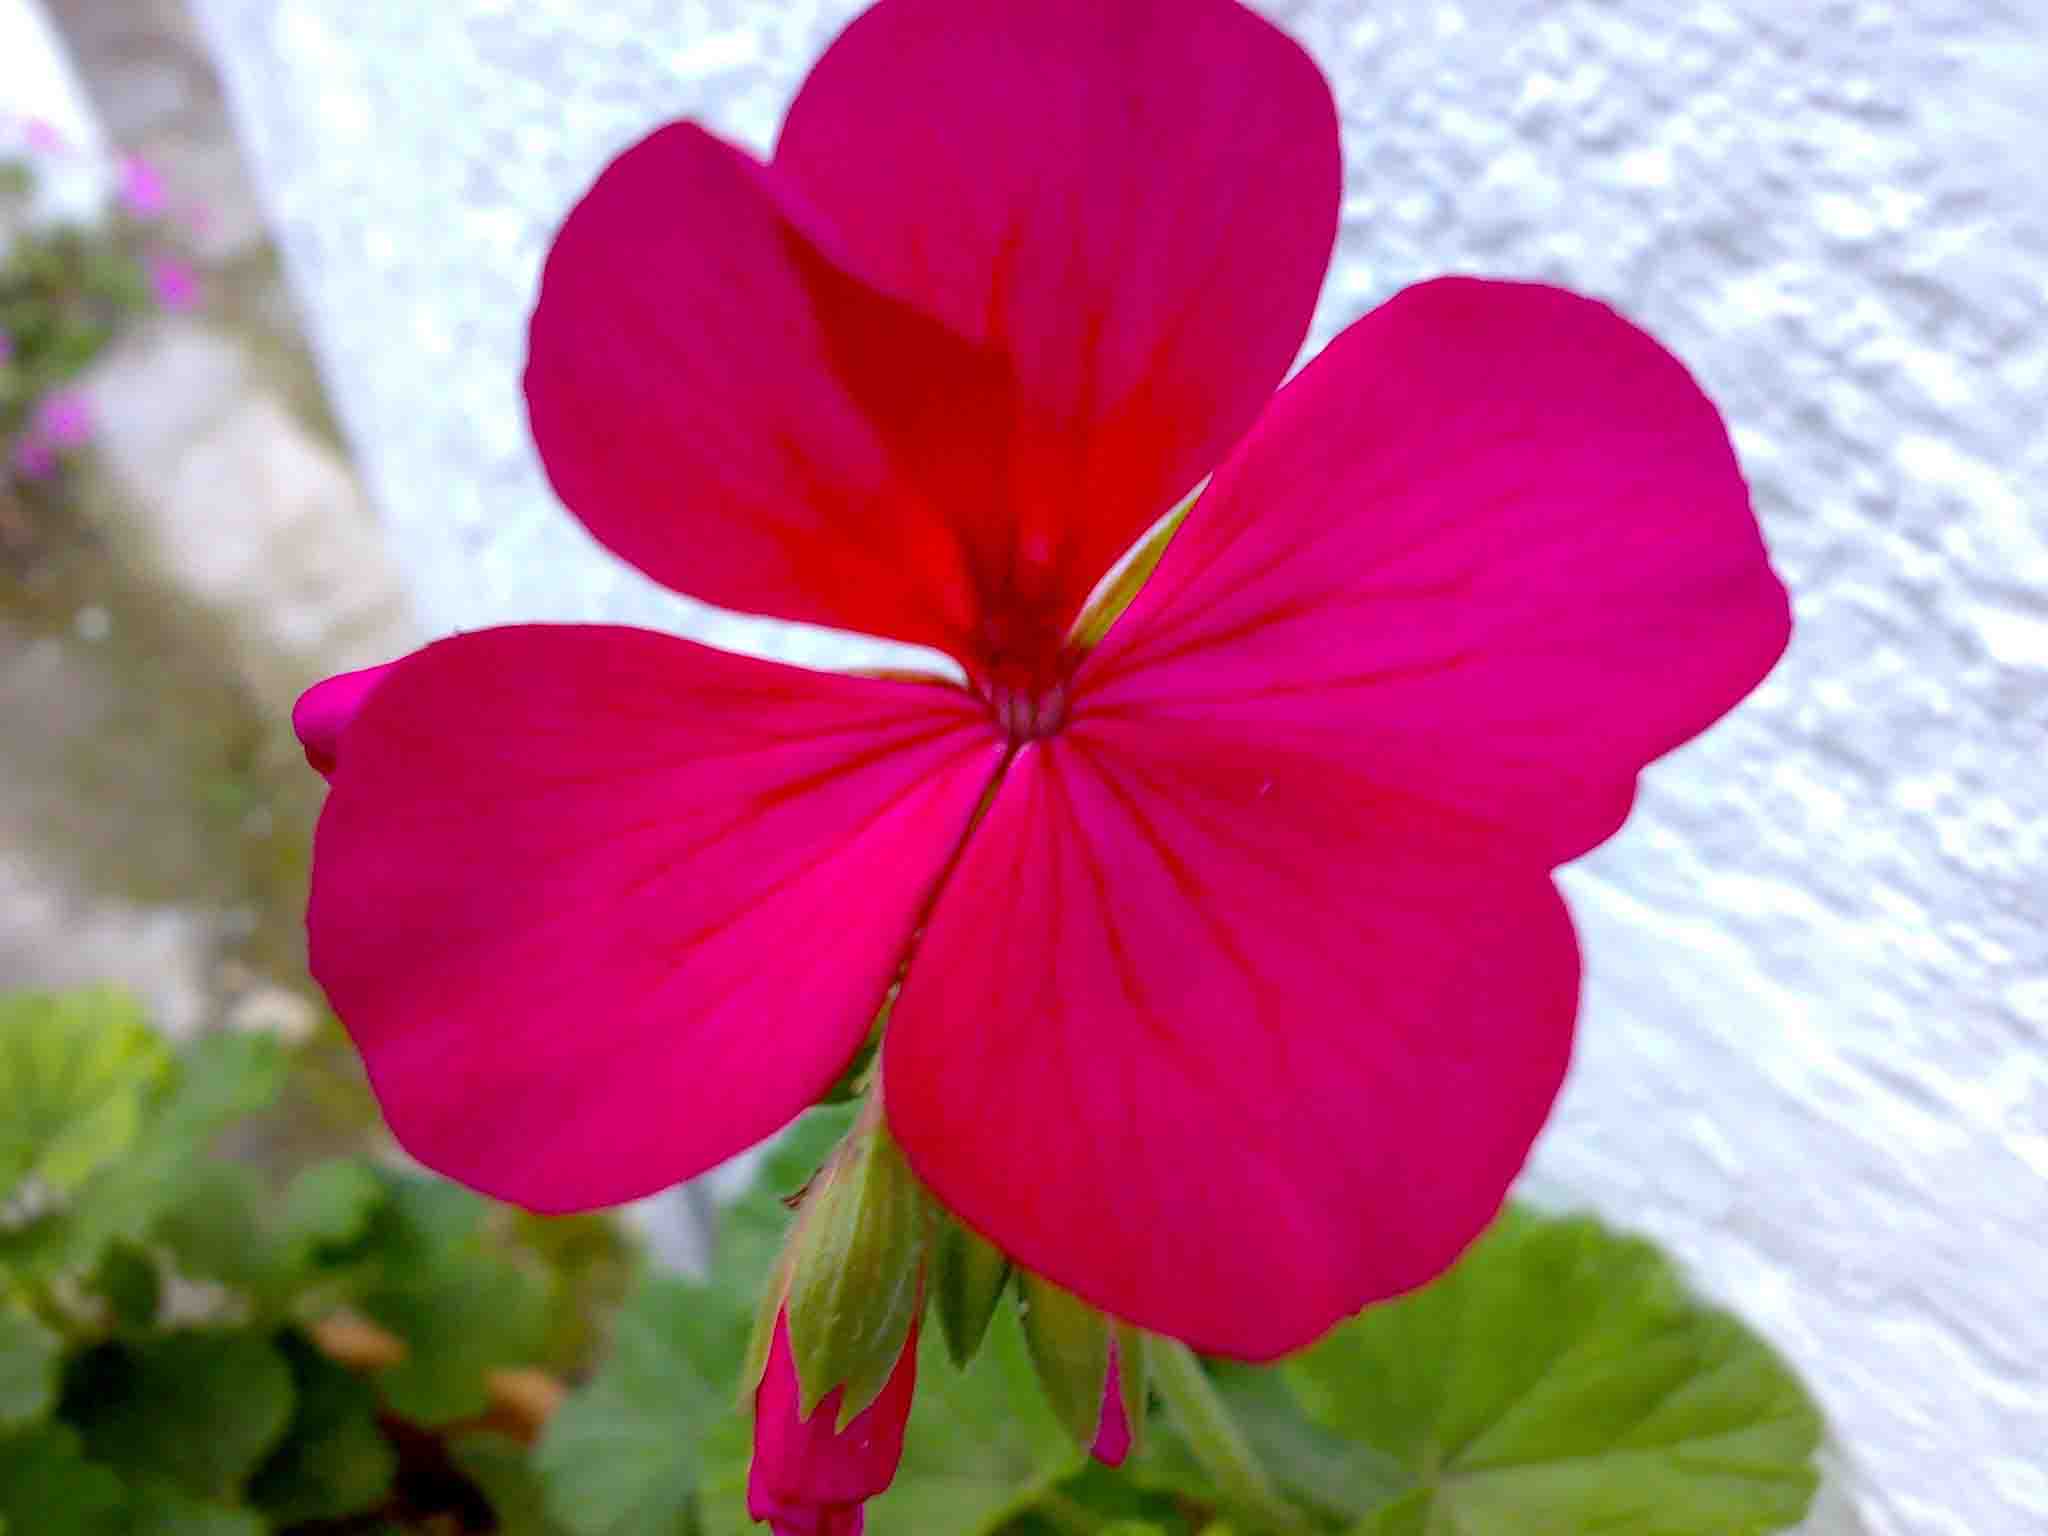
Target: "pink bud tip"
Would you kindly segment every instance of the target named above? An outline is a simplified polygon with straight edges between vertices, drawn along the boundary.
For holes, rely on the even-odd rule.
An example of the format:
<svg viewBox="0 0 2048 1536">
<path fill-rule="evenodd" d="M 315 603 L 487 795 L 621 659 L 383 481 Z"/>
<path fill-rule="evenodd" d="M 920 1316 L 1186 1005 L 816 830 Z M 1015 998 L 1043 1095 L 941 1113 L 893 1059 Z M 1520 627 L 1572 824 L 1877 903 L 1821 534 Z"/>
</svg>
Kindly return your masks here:
<svg viewBox="0 0 2048 1536">
<path fill-rule="evenodd" d="M 1121 1391 L 1121 1376 L 1116 1341 L 1112 1338 L 1109 1348 L 1109 1361 L 1100 1420 L 1090 1454 L 1098 1461 L 1110 1467 L 1121 1466 L 1131 1448 L 1132 1434 Z"/>
</svg>

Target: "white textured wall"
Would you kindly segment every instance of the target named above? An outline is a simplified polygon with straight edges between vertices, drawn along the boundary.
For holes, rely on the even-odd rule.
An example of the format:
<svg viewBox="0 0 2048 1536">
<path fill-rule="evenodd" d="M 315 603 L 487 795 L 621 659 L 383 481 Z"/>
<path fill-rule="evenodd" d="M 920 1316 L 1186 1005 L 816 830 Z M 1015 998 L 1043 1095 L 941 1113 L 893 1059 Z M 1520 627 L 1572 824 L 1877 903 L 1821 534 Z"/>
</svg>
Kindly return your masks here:
<svg viewBox="0 0 2048 1536">
<path fill-rule="evenodd" d="M 2048 181 L 2048 53 L 2040 4 L 1796 2 L 1276 0 L 1265 8 L 1311 46 L 1344 108 L 1349 166 L 1342 243 L 1314 343 L 1405 282 L 1449 269 L 1544 277 L 1610 297 L 1687 357 L 1730 416 L 1801 625 L 1788 662 L 1734 720 L 1653 772 L 1629 830 L 1568 876 L 1592 977 L 1578 1064 L 1534 1181 L 1659 1235 L 1796 1357 L 1823 1395 L 1850 1464 L 1846 1487 L 1873 1531 L 2019 1536 L 2048 1530 L 2048 936 Z M 550 228 L 607 157 L 660 119 L 690 112 L 761 148 L 804 68 L 853 5 L 674 0 L 200 0 L 270 194 L 340 407 L 430 625 L 594 615 L 697 624 L 595 551 L 547 496 L 526 442 L 517 384 L 523 322 Z"/>
</svg>

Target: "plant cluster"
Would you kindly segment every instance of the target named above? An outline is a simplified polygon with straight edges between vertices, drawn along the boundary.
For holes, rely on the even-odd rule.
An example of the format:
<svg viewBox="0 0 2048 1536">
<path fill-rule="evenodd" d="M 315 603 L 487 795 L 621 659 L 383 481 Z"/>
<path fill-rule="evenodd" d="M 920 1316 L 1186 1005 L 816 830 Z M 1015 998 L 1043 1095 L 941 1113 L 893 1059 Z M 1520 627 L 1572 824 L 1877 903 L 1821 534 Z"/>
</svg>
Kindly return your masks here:
<svg viewBox="0 0 2048 1536">
<path fill-rule="evenodd" d="M 116 196 L 105 218 L 88 224 L 37 217 L 37 192 L 42 173 L 50 162 L 76 155 L 44 125 L 31 123 L 22 135 L 22 152 L 0 160 L 0 534 L 23 532 L 32 503 L 61 491 L 66 469 L 94 432 L 90 405 L 75 383 L 126 324 L 142 313 L 193 309 L 201 300 L 199 278 L 183 250 L 183 237 L 159 174 L 148 162 L 131 156 L 115 164 Z"/>
<path fill-rule="evenodd" d="M 365 1536 L 498 1531 L 513 1536 L 743 1536 L 751 1428 L 736 1412 L 751 1320 L 789 1226 L 788 1202 L 850 1129 L 853 1105 L 814 1109 L 764 1156 L 752 1188 L 725 1212 L 714 1263 L 701 1278 L 665 1272 L 636 1257 L 608 1218 L 537 1221 L 438 1179 L 362 1158 L 315 1163 L 278 1186 L 214 1145 L 263 1114 L 293 1062 L 271 1038 L 219 1033 L 173 1053 L 119 993 L 0 999 L 0 1531 L 7 1536 Z M 1654 1249 L 1589 1220 L 1512 1210 L 1440 1281 L 1352 1320 L 1274 1367 L 1231 1365 L 1155 1348 L 1130 1456 L 1117 1471 L 1090 1460 L 1042 1378 L 1031 1308 L 991 1307 L 977 1341 L 927 1327 L 901 1469 L 868 1511 L 875 1531 L 961 1536 L 1418 1536 L 1425 1532 L 1732 1536 L 1790 1528 L 1812 1496 L 1820 1420 L 1797 1380 L 1741 1323 L 1693 1299 Z"/>
</svg>

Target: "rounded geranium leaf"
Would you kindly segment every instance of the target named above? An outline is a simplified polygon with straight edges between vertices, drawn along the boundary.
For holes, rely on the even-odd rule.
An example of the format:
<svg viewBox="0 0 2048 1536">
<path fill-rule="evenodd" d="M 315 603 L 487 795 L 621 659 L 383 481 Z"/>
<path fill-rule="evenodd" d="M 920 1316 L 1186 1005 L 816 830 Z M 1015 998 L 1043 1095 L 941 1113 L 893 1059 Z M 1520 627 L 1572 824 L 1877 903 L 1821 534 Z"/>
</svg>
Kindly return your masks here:
<svg viewBox="0 0 2048 1536">
<path fill-rule="evenodd" d="M 1276 747 L 1340 757 L 1371 782 L 1488 820 L 1552 864 L 1582 854 L 1620 826 L 1642 767 L 1712 724 L 1755 686 L 1785 649 L 1790 623 L 1786 592 L 1772 571 L 1722 419 L 1682 365 L 1649 336 L 1600 303 L 1542 285 L 1446 278 L 1407 290 L 1349 328 L 1281 394 L 1203 494 L 1145 589 L 1083 668 L 1081 688 L 1093 713 L 1156 721 L 1218 721 Z"/>
<path fill-rule="evenodd" d="M 967 548 L 986 581 L 1027 583 L 1020 600 L 1056 593 L 1066 620 L 1121 551 L 1221 460 L 1281 380 L 1304 338 L 1336 233 L 1341 176 L 1336 110 L 1316 65 L 1291 39 L 1234 0 L 881 0 L 853 22 L 814 67 L 784 122 L 774 161 L 823 217 L 851 268 L 999 357 L 1017 391 L 992 498 L 964 510 Z"/>
<path fill-rule="evenodd" d="M 311 967 L 361 1051 L 392 1130 L 421 1162 L 494 1196 L 551 1211 L 633 1199 L 704 1170 L 776 1130 L 824 1091 L 869 1028 L 930 890 L 992 773 L 1000 750 L 973 701 L 959 690 L 808 672 L 629 628 L 532 626 L 483 631 L 434 644 L 394 665 L 352 720 L 317 833 L 309 925 Z"/>
<path fill-rule="evenodd" d="M 942 1202 L 1007 1253 L 1111 1314 L 1214 1353 L 1261 1360 L 1298 1348 L 1365 1303 L 1413 1287 L 1441 1270 L 1492 1218 L 1550 1106 L 1567 1063 L 1578 983 L 1577 947 L 1564 909 L 1540 864 L 1503 854 L 1487 826 L 1374 784 L 1367 761 L 1294 752 L 1233 730 L 1078 716 L 1063 734 L 1022 750 L 943 892 L 894 1009 L 883 1058 L 887 1113 L 909 1161 Z"/>
</svg>

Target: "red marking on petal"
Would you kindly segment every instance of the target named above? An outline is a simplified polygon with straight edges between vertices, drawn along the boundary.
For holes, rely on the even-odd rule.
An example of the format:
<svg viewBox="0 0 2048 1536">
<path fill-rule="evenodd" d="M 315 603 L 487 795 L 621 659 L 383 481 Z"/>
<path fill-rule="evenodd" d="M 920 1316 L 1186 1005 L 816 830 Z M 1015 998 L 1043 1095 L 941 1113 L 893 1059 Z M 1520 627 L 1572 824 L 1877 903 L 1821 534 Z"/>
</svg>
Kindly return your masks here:
<svg viewBox="0 0 2048 1536">
<path fill-rule="evenodd" d="M 1213 467 L 1254 419 L 1301 347 L 1334 240 L 1342 180 L 1336 111 L 1316 65 L 1289 37 L 1233 0 L 985 0 L 882 0 L 855 19 L 815 65 L 791 108 L 776 147 L 775 164 L 821 213 L 851 269 L 1004 358 L 1017 399 L 996 494 L 968 510 L 970 543 L 986 567 L 1009 570 L 1020 606 L 1042 594 L 1064 625 L 1113 560 Z"/>
<path fill-rule="evenodd" d="M 1785 649 L 1790 623 L 1787 594 L 1771 569 L 1723 421 L 1680 362 L 1604 304 L 1539 285 L 1448 278 L 1407 290 L 1351 327 L 1286 388 L 1201 497 L 1150 582 L 1075 679 L 1075 715 L 1224 725 L 1283 750 L 1338 757 L 1371 782 L 1485 818 L 1553 864 L 1581 854 L 1620 826 L 1642 767 L 1710 725 L 1754 687 Z"/>
<path fill-rule="evenodd" d="M 361 1051 L 394 1134 L 423 1163 L 497 1197 L 548 1211 L 617 1203 L 689 1178 L 771 1133 L 822 1093 L 866 1032 L 934 884 L 1002 755 L 976 702 L 956 689 L 806 672 L 628 628 L 535 626 L 484 631 L 433 644 L 388 672 L 349 723 L 316 839 L 309 923 L 311 967 Z"/>
<path fill-rule="evenodd" d="M 1334 235 L 1340 176 L 1334 110 L 1312 62 L 1274 28 L 1229 2 L 957 6 L 890 0 L 861 17 L 819 63 L 793 110 L 771 168 L 685 124 L 662 130 L 615 160 L 569 217 L 549 258 L 533 323 L 526 386 L 535 439 L 556 491 L 602 542 L 667 585 L 729 607 L 888 635 L 949 651 L 980 681 L 1037 694 L 1059 681 L 1066 631 L 1095 583 L 1130 542 L 1209 470 L 1251 421 L 1299 348 Z"/>
<path fill-rule="evenodd" d="M 1210 1352 L 1263 1360 L 1302 1346 L 1345 1315 L 1438 1274 L 1492 1218 L 1546 1115 L 1566 1068 L 1577 994 L 1577 949 L 1567 916 L 1542 866 L 1482 824 L 1374 785 L 1365 762 L 1280 749 L 1222 723 L 1209 728 L 1077 715 L 1061 735 L 1022 748 L 938 901 L 893 1013 L 883 1053 L 889 1121 L 914 1169 L 946 1206 L 1016 1259 L 1109 1313 Z"/>
</svg>

